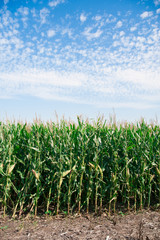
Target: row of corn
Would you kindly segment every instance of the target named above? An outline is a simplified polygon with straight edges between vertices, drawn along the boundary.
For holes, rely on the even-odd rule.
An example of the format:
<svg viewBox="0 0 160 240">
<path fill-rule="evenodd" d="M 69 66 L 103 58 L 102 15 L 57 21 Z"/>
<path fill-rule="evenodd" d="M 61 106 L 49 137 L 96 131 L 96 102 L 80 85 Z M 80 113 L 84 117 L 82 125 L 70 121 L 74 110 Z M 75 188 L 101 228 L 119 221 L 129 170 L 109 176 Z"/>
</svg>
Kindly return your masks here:
<svg viewBox="0 0 160 240">
<path fill-rule="evenodd" d="M 160 204 L 160 129 L 159 124 L 149 125 L 143 121 L 136 124 L 108 124 L 100 119 L 92 123 L 77 118 L 77 123 L 70 123 L 63 120 L 59 122 L 43 123 L 23 124 L 4 123 L 0 122 L 0 208 L 3 212 L 4 216 L 11 213 L 13 217 L 32 213 L 36 215 L 39 213 L 48 213 L 57 214 L 61 213 L 86 212 L 94 211 L 96 213 L 105 209 L 109 214 L 123 208 L 130 210 L 135 210 Z"/>
</svg>

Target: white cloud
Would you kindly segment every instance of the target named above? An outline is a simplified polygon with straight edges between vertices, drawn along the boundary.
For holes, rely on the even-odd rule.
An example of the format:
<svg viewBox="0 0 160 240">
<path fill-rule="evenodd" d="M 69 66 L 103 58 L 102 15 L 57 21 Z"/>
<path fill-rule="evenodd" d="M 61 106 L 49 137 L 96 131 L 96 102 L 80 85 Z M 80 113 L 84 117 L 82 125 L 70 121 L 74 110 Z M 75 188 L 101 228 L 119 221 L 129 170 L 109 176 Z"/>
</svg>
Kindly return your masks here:
<svg viewBox="0 0 160 240">
<path fill-rule="evenodd" d="M 122 21 L 118 21 L 116 25 L 116 28 L 121 28 L 123 24 Z"/>
<path fill-rule="evenodd" d="M 160 4 L 160 0 L 154 0 L 154 2 L 156 6 Z"/>
<path fill-rule="evenodd" d="M 33 87 L 32 90 L 31 94 L 39 98 L 49 100 L 53 100 L 65 102 L 68 102 L 81 103 L 75 99 L 71 96 L 67 95 L 66 97 L 66 94 L 64 90 L 57 89 L 56 90 L 54 86 L 54 88 L 42 87 L 39 86 L 37 92 L 37 87 Z"/>
<path fill-rule="evenodd" d="M 99 15 L 98 15 L 94 17 L 94 20 L 98 21 L 102 19 L 103 18 Z"/>
<path fill-rule="evenodd" d="M 96 32 L 90 32 L 94 29 L 92 27 L 88 27 L 88 29 L 87 27 L 83 33 L 83 35 L 85 35 L 87 39 L 87 40 L 91 40 L 95 38 L 99 38 L 103 32 L 99 29 L 98 28 Z"/>
<path fill-rule="evenodd" d="M 56 34 L 55 30 L 51 29 L 47 31 L 47 34 L 49 38 L 54 36 Z"/>
<path fill-rule="evenodd" d="M 67 72 L 49 71 L 45 71 L 33 69 L 31 69 L 29 70 L 21 73 L 17 72 L 6 73 L 2 73 L 0 77 L 1 82 L 8 84 L 12 86 L 19 84 L 25 85 L 26 84 L 37 85 L 41 84 L 55 86 L 73 86 L 77 87 L 81 86 L 82 82 L 84 78 L 84 74 L 83 73 L 71 72 Z"/>
<path fill-rule="evenodd" d="M 62 35 L 63 35 L 67 34 L 70 39 L 72 36 L 72 29 L 66 28 L 64 29 L 62 29 Z"/>
<path fill-rule="evenodd" d="M 3 29 L 3 26 L 8 26 L 13 24 L 13 18 L 11 18 L 11 12 L 7 10 L 6 10 L 4 14 L 3 13 L 1 18 L 2 26 Z"/>
<path fill-rule="evenodd" d="M 155 13 L 160 14 L 160 8 L 155 11 L 157 12 Z"/>
<path fill-rule="evenodd" d="M 50 12 L 47 8 L 44 8 L 40 10 L 40 12 L 41 24 L 42 24 L 46 23 L 46 19 Z"/>
<path fill-rule="evenodd" d="M 111 14 L 106 20 L 106 23 L 110 23 L 117 22 L 115 21 L 117 20 L 115 16 L 114 18 Z"/>
<path fill-rule="evenodd" d="M 6 5 L 9 1 L 10 0 L 4 0 L 4 4 Z"/>
<path fill-rule="evenodd" d="M 148 90 L 152 89 L 153 90 L 159 89 L 160 91 L 160 73 L 151 71 L 146 71 L 140 70 L 130 69 L 129 68 L 125 70 L 117 69 L 117 71 L 115 75 L 115 77 L 119 80 L 123 82 L 126 82 L 131 83 L 143 89 Z"/>
<path fill-rule="evenodd" d="M 38 97 L 46 99 L 56 99 L 61 101 L 65 101 L 76 102 L 76 98 L 71 95 L 73 89 L 78 89 L 81 87 L 82 83 L 86 77 L 83 73 L 74 71 L 70 72 L 64 71 L 59 72 L 57 71 L 46 71 L 30 69 L 26 72 L 19 72 L 1 73 L 0 78 L 0 98 L 13 98 L 17 95 L 21 96 L 25 95 L 29 95 Z M 5 95 L 1 89 L 5 90 Z"/>
<path fill-rule="evenodd" d="M 118 41 L 114 41 L 113 43 L 113 47 L 115 47 L 120 46 L 120 42 Z"/>
<path fill-rule="evenodd" d="M 65 2 L 65 0 L 53 0 L 55 1 L 51 1 L 47 4 L 51 7 L 55 7 L 60 4 Z"/>
<path fill-rule="evenodd" d="M 36 17 L 37 16 L 36 11 L 36 9 L 34 8 L 32 8 L 31 11 L 33 17 Z"/>
<path fill-rule="evenodd" d="M 80 20 L 82 23 L 86 21 L 87 18 L 84 14 L 83 12 L 80 16 Z"/>
<path fill-rule="evenodd" d="M 137 28 L 138 27 L 134 26 L 130 28 L 130 31 L 133 32 L 137 30 Z"/>
<path fill-rule="evenodd" d="M 154 14 L 153 13 L 152 11 L 146 11 L 144 12 L 139 16 L 143 19 L 149 17 L 150 17 Z"/>
<path fill-rule="evenodd" d="M 25 7 L 20 7 L 17 11 L 23 15 L 23 16 L 27 16 L 29 13 L 29 8 Z"/>
<path fill-rule="evenodd" d="M 122 30 L 119 34 L 120 36 L 124 36 L 125 34 L 124 30 L 123 32 Z"/>
<path fill-rule="evenodd" d="M 28 24 L 28 22 L 27 24 L 28 18 L 26 17 L 22 17 L 21 19 L 23 23 L 24 28 L 27 28 Z"/>
<path fill-rule="evenodd" d="M 62 19 L 57 23 L 58 19 L 54 24 L 47 19 L 47 27 L 39 26 L 39 17 L 41 14 L 41 22 L 45 23 L 48 12 L 46 8 L 40 10 L 32 10 L 34 24 L 26 29 L 25 30 L 21 24 L 22 17 L 12 17 L 12 13 L 7 11 L 3 14 L 0 28 L 0 50 L 1 54 L 0 61 L 0 98 L 22 96 L 26 94 L 48 99 L 55 99 L 74 102 L 103 105 L 107 102 L 108 106 L 133 107 L 137 108 L 141 106 L 155 106 L 155 104 L 160 104 L 158 98 L 160 91 L 160 31 L 153 18 L 144 25 L 144 21 L 137 22 L 137 19 L 133 19 L 128 24 L 130 31 L 126 31 L 119 27 L 125 24 L 126 18 L 121 18 L 121 21 L 115 23 L 114 16 L 103 15 L 101 21 L 97 23 L 94 15 L 90 17 L 90 27 L 79 27 L 75 24 L 71 25 L 73 20 L 78 22 L 86 20 L 85 12 L 78 20 L 77 15 Z M 144 103 L 138 102 L 137 96 L 143 95 Z M 74 41 L 63 41 L 67 36 L 76 40 Z M 56 33 L 56 37 L 54 43 L 52 38 Z M 19 27 L 15 27 L 18 23 L 22 30 L 22 34 Z M 26 33 L 26 40 L 21 37 Z M 102 29 L 100 25 L 102 21 L 104 24 Z M 104 23 L 104 17 L 109 20 Z M 153 101 L 152 95 L 157 96 Z M 30 34 L 30 30 L 33 32 L 36 34 Z M 133 33 L 137 29 L 138 33 Z M 116 23 L 118 28 L 115 30 Z M 14 31 L 18 28 L 18 32 Z M 122 101 L 118 102 L 120 98 Z M 59 25 L 63 23 L 63 26 Z M 147 105 L 145 101 L 148 101 Z M 87 41 L 94 40 L 90 42 Z"/>
</svg>

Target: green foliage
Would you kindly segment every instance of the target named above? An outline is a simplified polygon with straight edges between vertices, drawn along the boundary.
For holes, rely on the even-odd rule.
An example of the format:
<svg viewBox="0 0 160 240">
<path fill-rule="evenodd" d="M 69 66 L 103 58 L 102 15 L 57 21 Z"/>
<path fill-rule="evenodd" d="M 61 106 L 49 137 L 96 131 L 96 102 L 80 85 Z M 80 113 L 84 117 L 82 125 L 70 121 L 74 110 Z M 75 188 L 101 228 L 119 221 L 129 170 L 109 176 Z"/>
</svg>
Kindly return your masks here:
<svg viewBox="0 0 160 240">
<path fill-rule="evenodd" d="M 139 209 L 160 203 L 160 127 L 157 125 L 149 125 L 143 121 L 136 125 L 126 124 L 124 125 L 108 124 L 100 119 L 91 124 L 78 118 L 78 123 L 68 123 L 63 120 L 58 123 L 35 123 L 31 125 L 27 124 L 9 124 L 0 123 L 0 206 L 5 216 L 6 212 L 12 213 L 13 217 L 18 214 L 19 215 L 33 213 L 37 215 L 38 212 L 57 214 L 60 212 L 71 214 L 74 210 L 79 212 L 83 209 L 87 212 L 94 210 L 96 212 L 101 211 L 103 207 L 108 208 L 108 212 L 115 211 L 119 205 L 132 209 Z"/>
</svg>

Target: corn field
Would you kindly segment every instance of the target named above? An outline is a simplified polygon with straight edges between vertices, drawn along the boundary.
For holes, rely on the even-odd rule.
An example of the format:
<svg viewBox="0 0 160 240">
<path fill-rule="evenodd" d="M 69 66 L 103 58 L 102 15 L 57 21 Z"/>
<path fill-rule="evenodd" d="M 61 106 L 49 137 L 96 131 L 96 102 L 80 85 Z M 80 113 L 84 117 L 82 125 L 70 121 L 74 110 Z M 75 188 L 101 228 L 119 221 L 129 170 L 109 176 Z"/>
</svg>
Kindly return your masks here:
<svg viewBox="0 0 160 240">
<path fill-rule="evenodd" d="M 28 214 L 48 213 L 55 214 L 63 213 L 70 214 L 74 212 L 93 212 L 97 213 L 104 210 L 109 214 L 116 212 L 120 208 L 124 208 L 128 210 L 136 210 L 160 205 L 160 128 L 158 124 L 149 125 L 143 121 L 136 124 L 107 124 L 105 120 L 99 119 L 92 124 L 77 117 L 77 123 L 70 123 L 63 120 L 56 123 L 52 122 L 48 123 L 36 122 L 32 124 L 12 123 L 4 123 L 0 122 L 0 208 L 4 216 L 10 213 L 13 217 Z"/>
</svg>

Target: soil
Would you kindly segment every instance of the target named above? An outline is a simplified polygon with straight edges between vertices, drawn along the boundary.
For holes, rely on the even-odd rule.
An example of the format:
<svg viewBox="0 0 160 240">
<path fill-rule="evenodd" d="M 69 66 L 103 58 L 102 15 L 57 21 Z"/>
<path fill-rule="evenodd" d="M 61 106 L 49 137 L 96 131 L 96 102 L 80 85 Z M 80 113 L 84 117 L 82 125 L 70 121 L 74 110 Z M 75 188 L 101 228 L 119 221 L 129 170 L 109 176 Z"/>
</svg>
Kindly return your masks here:
<svg viewBox="0 0 160 240">
<path fill-rule="evenodd" d="M 56 217 L 54 216 L 43 216 L 34 218 L 34 217 L 18 219 L 4 218 L 0 214 L 0 240 L 52 240 L 68 240 L 66 239 L 73 240 L 160 240 L 160 211 L 144 211 L 140 213 L 120 214 L 109 217 L 104 213 L 99 216 L 95 216 L 94 214 L 84 215 L 76 215 L 67 217 L 61 216 Z"/>
</svg>

